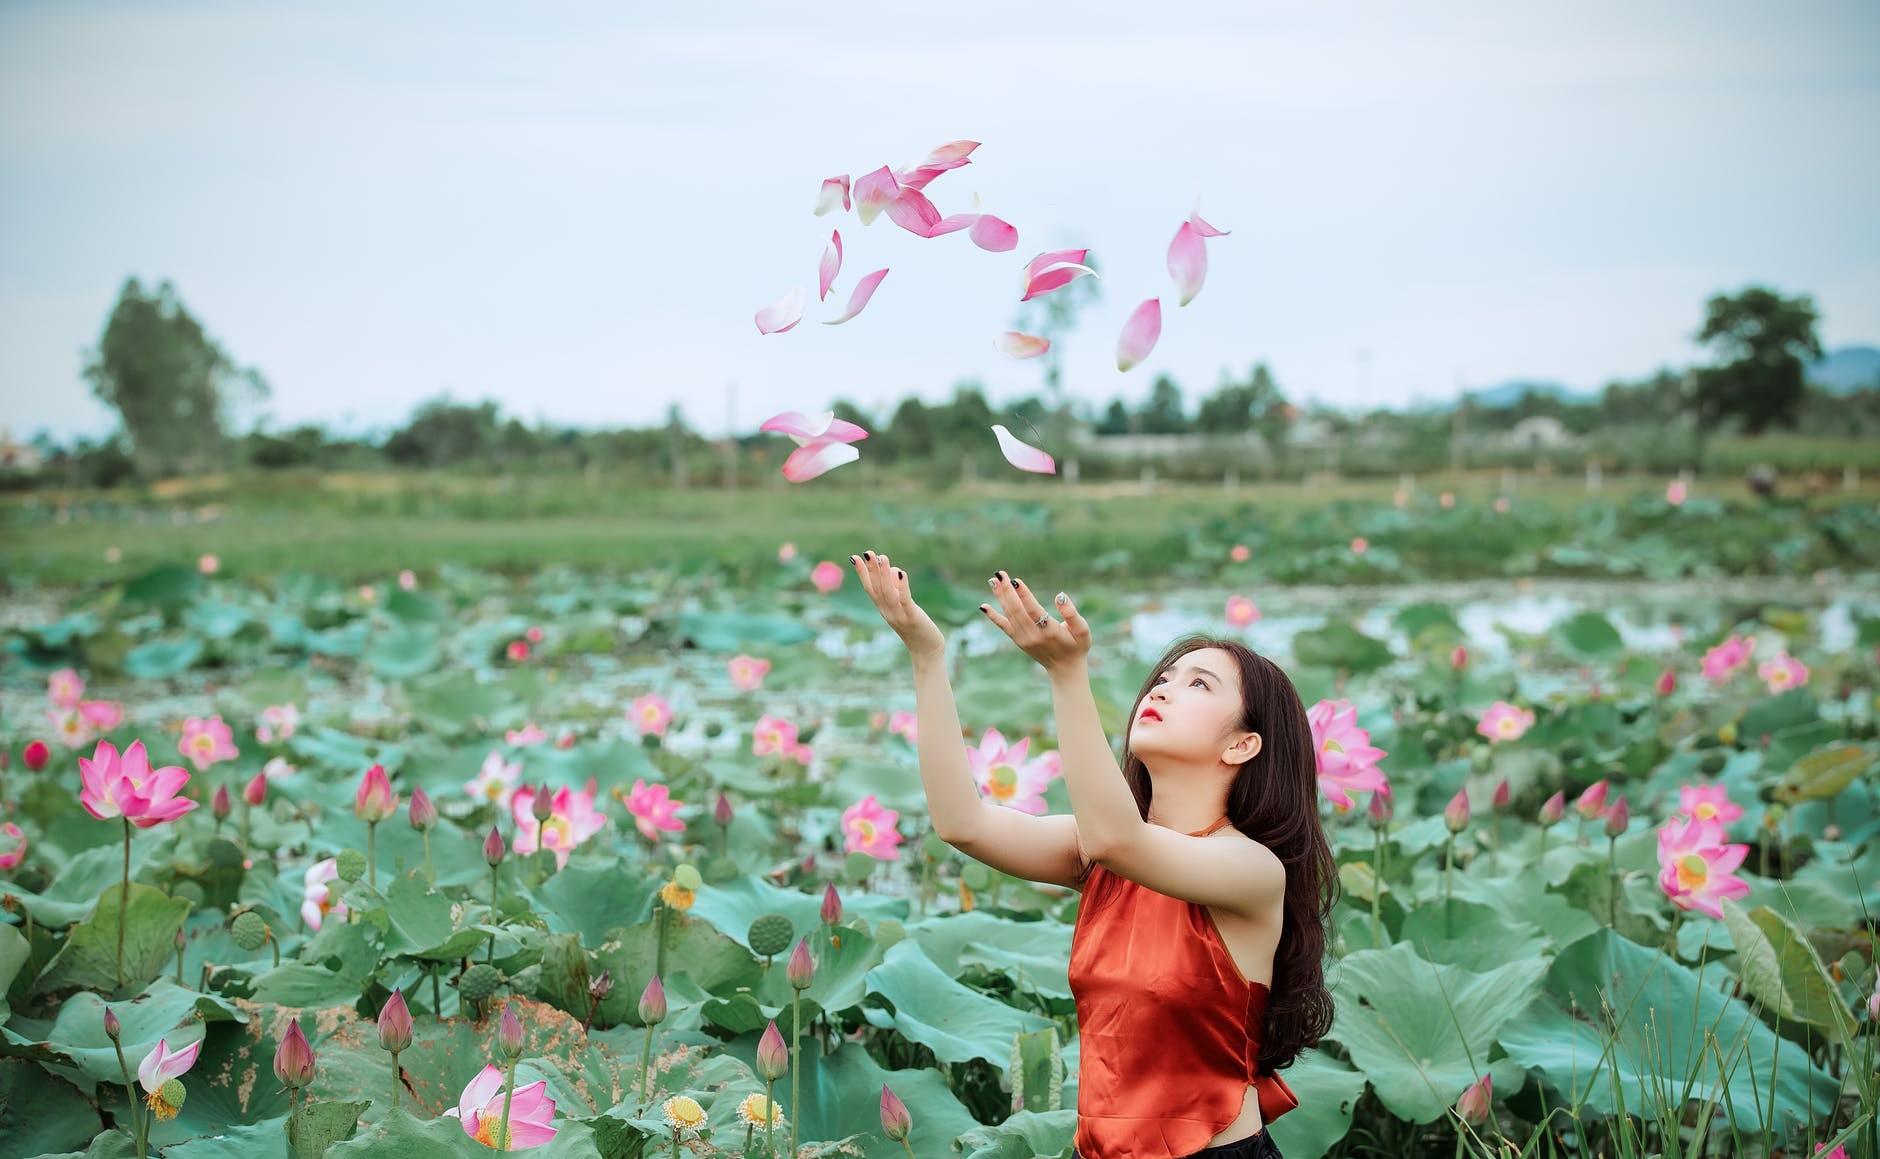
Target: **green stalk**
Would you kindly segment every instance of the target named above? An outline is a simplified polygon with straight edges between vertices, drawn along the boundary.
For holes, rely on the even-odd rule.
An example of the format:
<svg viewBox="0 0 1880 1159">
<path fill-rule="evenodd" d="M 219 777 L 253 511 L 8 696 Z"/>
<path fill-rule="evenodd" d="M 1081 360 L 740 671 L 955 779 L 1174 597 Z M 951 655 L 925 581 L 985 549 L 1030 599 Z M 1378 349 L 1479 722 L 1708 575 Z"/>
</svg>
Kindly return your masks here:
<svg viewBox="0 0 1880 1159">
<path fill-rule="evenodd" d="M 120 1042 L 114 1040 L 114 1044 L 129 1101 L 134 1133 L 134 1138 L 143 1139 L 143 1111 L 140 1107 L 135 1085 Z M 140 1156 L 147 1153 L 140 1149 Z"/>
<path fill-rule="evenodd" d="M 376 862 L 375 845 L 376 821 L 368 821 L 367 855 L 368 863 L 368 881 L 372 889 L 376 892 Z"/>
<path fill-rule="evenodd" d="M 793 1119 L 792 1117 L 790 1145 L 792 1157 L 797 1154 L 798 1149 L 797 1122 L 793 1111 L 799 1106 L 800 1076 L 801 1066 L 798 1051 L 798 1040 L 800 1036 L 800 1000 L 802 991 L 793 987 L 792 1008 L 792 1031 L 790 1048 Z"/>
<path fill-rule="evenodd" d="M 643 1109 L 650 1105 L 651 1091 L 649 1073 L 651 1047 L 656 1027 L 649 1024 L 646 1028 L 646 1036 L 643 1046 L 643 1051 L 640 1069 L 639 1084 L 642 1089 Z"/>
<path fill-rule="evenodd" d="M 441 1002 L 439 978 L 441 964 L 434 964 L 430 972 L 430 977 L 433 994 L 433 1005 L 434 1019 L 441 1021 Z"/>
<path fill-rule="evenodd" d="M 124 947 L 130 876 L 132 825 L 127 816 L 123 820 L 124 838 L 123 869 L 116 949 L 116 981 L 119 988 L 125 985 L 124 964 Z"/>
<path fill-rule="evenodd" d="M 499 1130 L 497 1150 L 506 1151 L 510 1150 L 510 1136 L 509 1121 L 514 1088 L 514 1074 L 516 1059 L 512 1057 L 508 1061 L 506 1069 L 504 1101 Z"/>
<path fill-rule="evenodd" d="M 399 1051 L 392 1051 L 392 1070 L 393 1092 L 392 1106 L 394 1110 L 398 1109 L 400 1102 L 400 1089 L 401 1085 L 398 1057 Z"/>
<path fill-rule="evenodd" d="M 500 864 L 492 866 L 492 888 L 490 908 L 490 925 L 497 925 L 497 898 L 499 883 Z M 495 934 L 492 932 L 486 956 L 486 962 L 493 965 Z"/>
<path fill-rule="evenodd" d="M 1616 864 L 1616 838 L 1609 838 L 1609 876 L 1610 880 L 1609 895 L 1609 927 L 1616 930 L 1616 905 L 1619 888 L 1619 876 Z"/>
<path fill-rule="evenodd" d="M 766 1079 L 766 1146 L 767 1154 L 771 1159 L 775 1159 L 776 1154 L 774 1143 L 774 1103 L 771 1092 L 774 1080 Z"/>
<path fill-rule="evenodd" d="M 1380 904 L 1382 884 L 1381 854 L 1382 850 L 1382 827 L 1374 827 L 1374 848 L 1372 866 L 1374 872 L 1373 895 L 1371 902 L 1371 916 L 1375 946 L 1380 947 L 1384 946 L 1381 929 Z"/>
<path fill-rule="evenodd" d="M 433 890 L 436 886 L 436 879 L 432 861 L 431 849 L 429 839 L 429 831 L 427 827 L 421 833 L 423 844 L 425 872 L 428 886 Z"/>
<path fill-rule="evenodd" d="M 251 845 L 251 821 L 253 806 L 247 803 L 245 799 L 241 827 L 241 843 L 245 852 L 252 852 Z"/>
</svg>

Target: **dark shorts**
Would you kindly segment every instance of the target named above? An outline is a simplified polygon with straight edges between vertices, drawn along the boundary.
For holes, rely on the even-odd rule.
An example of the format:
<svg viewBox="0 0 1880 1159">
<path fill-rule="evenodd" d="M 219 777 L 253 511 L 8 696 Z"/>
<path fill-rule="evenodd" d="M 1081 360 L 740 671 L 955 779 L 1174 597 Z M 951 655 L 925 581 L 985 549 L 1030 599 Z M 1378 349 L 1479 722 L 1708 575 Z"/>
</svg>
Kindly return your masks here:
<svg viewBox="0 0 1880 1159">
<path fill-rule="evenodd" d="M 1231 1143 L 1204 1148 L 1183 1159 L 1284 1159 L 1267 1129 L 1263 1127 L 1259 1132 Z M 1074 1159 L 1084 1159 L 1081 1155 L 1073 1150 Z"/>
</svg>

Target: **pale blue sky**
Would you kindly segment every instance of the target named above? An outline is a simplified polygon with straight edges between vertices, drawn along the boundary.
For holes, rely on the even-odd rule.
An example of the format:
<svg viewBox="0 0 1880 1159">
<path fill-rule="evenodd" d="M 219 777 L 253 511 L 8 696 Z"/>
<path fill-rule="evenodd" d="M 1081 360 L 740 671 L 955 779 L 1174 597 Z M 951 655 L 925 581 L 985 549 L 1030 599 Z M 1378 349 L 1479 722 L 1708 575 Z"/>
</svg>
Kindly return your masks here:
<svg viewBox="0 0 1880 1159">
<path fill-rule="evenodd" d="M 432 394 L 496 398 L 522 418 L 608 425 L 656 422 L 673 399 L 708 434 L 725 429 L 725 383 L 737 382 L 736 425 L 749 431 L 774 411 L 949 395 L 958 379 L 979 376 L 995 404 L 1038 389 L 1040 364 L 1005 360 L 991 340 L 1015 321 L 1018 267 L 1042 249 L 1087 244 L 1104 264 L 1103 299 L 1066 343 L 1068 382 L 1081 397 L 1143 397 L 1156 373 L 1171 372 L 1194 397 L 1261 358 L 1291 394 L 1341 405 L 1402 404 L 1522 375 L 1585 387 L 1687 361 L 1706 295 L 1755 281 L 1817 296 L 1827 346 L 1880 340 L 1880 4 L 1707 2 L 1468 4 L 667 5 L 342 4 L 0 3 L 0 399 L 13 432 L 102 433 L 112 422 L 78 375 L 123 277 L 169 278 L 226 349 L 270 378 L 277 425 L 317 419 L 351 431 L 393 424 Z M 972 163 L 928 187 L 942 213 L 967 210 L 973 192 L 1021 234 L 1011 254 L 810 212 L 822 177 L 901 165 L 956 137 L 982 141 Z M 1207 289 L 1178 309 L 1163 262 L 1168 239 L 1199 196 L 1204 217 L 1233 234 L 1210 240 Z M 1126 375 L 1114 369 L 1116 332 L 1139 300 L 1163 296 L 1165 331 L 1152 357 Z M 751 316 L 797 284 L 812 302 L 796 331 L 760 337 Z M 816 263 L 831 228 L 841 228 L 849 256 L 828 303 L 814 302 Z M 891 267 L 866 313 L 830 328 L 857 276 Z"/>
</svg>

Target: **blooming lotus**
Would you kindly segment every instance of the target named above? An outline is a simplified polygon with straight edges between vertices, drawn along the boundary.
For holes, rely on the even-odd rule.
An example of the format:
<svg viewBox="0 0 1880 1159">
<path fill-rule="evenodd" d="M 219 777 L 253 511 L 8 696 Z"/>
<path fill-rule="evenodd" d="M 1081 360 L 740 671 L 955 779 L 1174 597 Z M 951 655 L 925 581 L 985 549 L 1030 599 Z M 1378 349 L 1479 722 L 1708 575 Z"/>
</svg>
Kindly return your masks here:
<svg viewBox="0 0 1880 1159">
<path fill-rule="evenodd" d="M 1245 544 L 1235 544 L 1230 550 L 1229 555 L 1230 559 L 1235 562 L 1245 562 L 1250 556 L 1250 548 Z"/>
<path fill-rule="evenodd" d="M 507 808 L 519 781 L 522 768 L 521 762 L 506 760 L 501 750 L 492 749 L 486 756 L 477 774 L 463 785 L 468 796 L 491 802 L 503 808 Z"/>
<path fill-rule="evenodd" d="M 190 717 L 185 719 L 182 738 L 179 742 L 179 752 L 192 762 L 198 772 L 203 772 L 217 763 L 236 758 L 240 752 L 233 743 L 231 729 L 218 714 L 209 718 Z"/>
<path fill-rule="evenodd" d="M 397 577 L 397 584 L 403 591 L 413 591 L 417 586 L 417 578 L 414 571 L 410 569 L 401 569 Z"/>
<path fill-rule="evenodd" d="M 810 574 L 811 583 L 823 594 L 829 594 L 841 586 L 844 580 L 843 570 L 831 560 L 823 560 L 814 567 Z"/>
<path fill-rule="evenodd" d="M 1693 820 L 1715 820 L 1725 825 L 1741 817 L 1744 811 L 1741 807 L 1729 799 L 1727 787 L 1719 782 L 1699 785 L 1684 784 L 1679 789 L 1679 812 Z"/>
<path fill-rule="evenodd" d="M 534 722 L 529 720 L 522 729 L 513 729 L 505 731 L 505 743 L 517 747 L 527 747 L 541 743 L 547 739 L 547 733 Z"/>
<path fill-rule="evenodd" d="M 1009 745 L 997 728 L 988 728 L 978 746 L 966 748 L 969 768 L 983 798 L 991 803 L 1034 815 L 1042 815 L 1049 811 L 1043 795 L 1051 777 L 1051 766 L 1041 758 L 1027 759 L 1030 736 Z"/>
<path fill-rule="evenodd" d="M 1349 548 L 1354 555 L 1364 555 L 1368 550 L 1368 540 L 1363 536 L 1356 536 L 1350 541 Z"/>
<path fill-rule="evenodd" d="M 277 740 L 285 741 L 295 734 L 299 719 L 298 709 L 294 704 L 269 705 L 260 713 L 260 723 L 255 732 L 257 741 L 269 745 Z"/>
<path fill-rule="evenodd" d="M 537 790 L 525 785 L 512 795 L 510 808 L 518 830 L 513 848 L 520 853 L 531 853 L 542 847 L 554 851 L 558 868 L 565 867 L 571 850 L 608 825 L 608 816 L 595 808 L 594 790 L 576 791 L 565 785 L 553 795 L 550 817 L 538 821 L 532 810 Z"/>
<path fill-rule="evenodd" d="M 92 817 L 103 820 L 121 816 L 139 828 L 149 828 L 181 816 L 197 807 L 197 802 L 176 795 L 189 780 L 189 773 L 179 766 L 166 766 L 151 770 L 142 740 L 132 742 L 121 755 L 111 743 L 100 741 L 91 759 L 79 758 L 82 785 L 79 801 Z"/>
<path fill-rule="evenodd" d="M 444 1115 L 459 1118 L 466 1134 L 486 1146 L 502 1151 L 526 1149 L 549 1143 L 558 1132 L 551 1124 L 556 1108 L 555 1100 L 546 1094 L 546 1079 L 515 1088 L 510 1099 L 507 1138 L 500 1138 L 505 1097 L 505 1073 L 493 1064 L 487 1064 L 462 1090 L 458 1106 L 445 1110 Z"/>
<path fill-rule="evenodd" d="M 911 744 L 917 743 L 918 733 L 918 717 L 916 713 L 905 710 L 894 710 L 889 716 L 887 726 L 889 733 L 902 735 Z"/>
<path fill-rule="evenodd" d="M 648 693 L 635 699 L 628 710 L 629 719 L 633 721 L 641 735 L 651 735 L 664 736 L 673 716 L 669 702 L 658 693 Z"/>
<path fill-rule="evenodd" d="M 774 754 L 789 756 L 797 746 L 797 727 L 787 719 L 769 714 L 760 716 L 753 730 L 752 754 L 759 756 Z"/>
<path fill-rule="evenodd" d="M 304 873 L 304 893 L 301 914 L 306 925 L 315 932 L 321 929 L 325 916 L 330 914 L 337 918 L 345 918 L 349 908 L 335 896 L 330 883 L 338 877 L 336 857 L 328 857 L 310 865 Z"/>
<path fill-rule="evenodd" d="M 1732 872 L 1745 860 L 1749 845 L 1727 843 L 1722 824 L 1716 820 L 1674 817 L 1658 830 L 1658 852 L 1661 869 L 1659 882 L 1666 895 L 1682 909 L 1696 909 L 1714 918 L 1722 918 L 1720 900 L 1748 896 L 1750 885 Z"/>
<path fill-rule="evenodd" d="M 1319 787 L 1332 804 L 1349 809 L 1353 806 L 1352 791 L 1374 791 L 1386 785 L 1386 777 L 1375 765 L 1387 752 L 1371 745 L 1368 731 L 1357 725 L 1356 708 L 1346 699 L 1318 701 L 1307 714 L 1312 731 Z"/>
<path fill-rule="evenodd" d="M 1731 678 L 1737 669 L 1747 664 L 1755 646 L 1755 638 L 1732 635 L 1723 642 L 1709 649 L 1702 660 L 1701 668 L 1703 676 L 1714 683 L 1722 684 Z"/>
<path fill-rule="evenodd" d="M 1809 669 L 1799 660 L 1784 652 L 1759 666 L 1758 673 L 1771 693 L 1779 693 L 1808 683 Z"/>
<path fill-rule="evenodd" d="M 0 870 L 11 870 L 18 867 L 23 861 L 28 848 L 28 840 L 24 832 L 15 822 L 0 823 Z"/>
<path fill-rule="evenodd" d="M 75 749 L 91 742 L 95 737 L 97 731 L 81 710 L 75 706 L 70 708 L 53 708 L 48 710 L 47 715 L 53 733 L 66 748 Z"/>
<path fill-rule="evenodd" d="M 175 1051 L 169 1050 L 166 1039 L 160 1038 L 157 1044 L 139 1065 L 137 1073 L 139 1082 L 146 1093 L 145 1103 L 158 1119 L 165 1120 L 176 1117 L 182 1102 L 179 1091 L 169 1086 L 170 1082 L 177 1080 L 195 1064 L 201 1048 L 201 1040 Z"/>
<path fill-rule="evenodd" d="M 770 671 L 772 664 L 771 660 L 755 657 L 741 653 L 728 662 L 727 670 L 733 685 L 741 691 L 753 691 L 760 687 L 766 674 Z"/>
<path fill-rule="evenodd" d="M 1516 740 L 1522 736 L 1535 721 L 1535 713 L 1497 699 L 1485 713 L 1478 724 L 1476 732 L 1493 742 Z"/>
<path fill-rule="evenodd" d="M 778 547 L 778 559 L 780 563 L 787 563 L 796 558 L 798 551 L 796 544 L 791 541 L 786 541 Z"/>
<path fill-rule="evenodd" d="M 1242 628 L 1261 618 L 1262 614 L 1255 604 L 1250 598 L 1240 595 L 1230 595 L 1226 604 L 1225 615 L 1228 625 L 1237 628 Z"/>
<path fill-rule="evenodd" d="M 638 829 L 650 840 L 658 841 L 661 832 L 680 832 L 686 827 L 675 815 L 684 802 L 670 798 L 670 788 L 664 784 L 647 784 L 644 779 L 636 779 L 631 791 L 624 797 L 627 811 L 635 818 Z"/>
<path fill-rule="evenodd" d="M 840 827 L 845 836 L 845 851 L 866 853 L 881 860 L 895 860 L 898 856 L 898 847 L 903 838 L 895 827 L 900 812 L 882 807 L 875 794 L 870 794 L 843 811 Z"/>
<path fill-rule="evenodd" d="M 63 708 L 75 708 L 82 698 L 86 686 L 84 679 L 73 669 L 69 667 L 53 672 L 48 680 L 48 697 L 52 705 Z"/>
<path fill-rule="evenodd" d="M 1665 496 L 1667 503 L 1673 506 L 1682 505 L 1688 494 L 1687 485 L 1681 480 L 1674 480 L 1667 485 Z"/>
</svg>

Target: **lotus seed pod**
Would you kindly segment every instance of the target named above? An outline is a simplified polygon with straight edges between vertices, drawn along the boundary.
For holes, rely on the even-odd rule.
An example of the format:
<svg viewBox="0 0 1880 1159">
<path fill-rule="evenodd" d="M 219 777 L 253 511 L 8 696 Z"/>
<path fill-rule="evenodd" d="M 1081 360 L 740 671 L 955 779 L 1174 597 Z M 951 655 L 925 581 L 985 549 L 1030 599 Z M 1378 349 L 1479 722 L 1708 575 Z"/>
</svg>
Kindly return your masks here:
<svg viewBox="0 0 1880 1159">
<path fill-rule="evenodd" d="M 789 949 L 794 935 L 793 928 L 787 916 L 772 913 L 763 915 L 753 921 L 748 930 L 748 940 L 754 954 L 764 957 L 773 957 Z"/>
<path fill-rule="evenodd" d="M 260 949 L 266 944 L 269 933 L 267 924 L 260 914 L 252 910 L 246 910 L 237 915 L 230 926 L 231 937 L 238 947 L 247 952 L 253 952 Z"/>
<path fill-rule="evenodd" d="M 463 999 L 480 1003 L 495 994 L 502 984 L 502 975 L 489 963 L 476 963 L 463 972 L 457 982 L 457 989 Z"/>
<path fill-rule="evenodd" d="M 170 1118 L 184 1105 L 186 1094 L 185 1086 L 179 1078 L 170 1078 L 159 1087 L 158 1097 L 161 1103 L 170 1113 L 166 1115 L 159 1112 L 159 1118 Z"/>
<path fill-rule="evenodd" d="M 348 882 L 356 882 L 364 876 L 367 868 L 365 855 L 357 849 L 348 848 L 340 852 L 335 859 L 338 877 Z"/>
<path fill-rule="evenodd" d="M 687 890 L 695 891 L 702 887 L 703 880 L 698 870 L 690 863 L 681 863 L 675 868 L 672 880 Z"/>
</svg>

